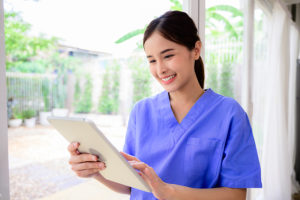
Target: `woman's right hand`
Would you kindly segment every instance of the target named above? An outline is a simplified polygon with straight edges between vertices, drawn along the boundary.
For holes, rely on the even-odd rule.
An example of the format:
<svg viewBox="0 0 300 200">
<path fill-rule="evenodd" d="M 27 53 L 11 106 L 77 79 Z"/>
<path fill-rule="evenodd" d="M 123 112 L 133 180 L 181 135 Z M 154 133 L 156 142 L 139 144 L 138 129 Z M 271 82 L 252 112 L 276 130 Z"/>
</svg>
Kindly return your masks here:
<svg viewBox="0 0 300 200">
<path fill-rule="evenodd" d="M 73 142 L 68 146 L 68 150 L 71 156 L 69 162 L 70 166 L 71 164 L 71 169 L 75 172 L 78 177 L 87 178 L 92 177 L 96 177 L 103 176 L 98 172 L 105 169 L 105 163 L 101 162 L 99 162 L 97 156 L 91 154 L 81 153 L 78 150 L 79 145 L 81 145 L 77 142 Z"/>
</svg>

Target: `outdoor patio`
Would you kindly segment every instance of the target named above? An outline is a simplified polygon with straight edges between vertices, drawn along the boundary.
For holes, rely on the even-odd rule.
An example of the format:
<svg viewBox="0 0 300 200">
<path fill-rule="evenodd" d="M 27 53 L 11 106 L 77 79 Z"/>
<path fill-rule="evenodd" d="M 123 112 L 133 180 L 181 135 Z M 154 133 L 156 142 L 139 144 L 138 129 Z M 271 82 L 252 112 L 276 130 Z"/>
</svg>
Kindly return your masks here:
<svg viewBox="0 0 300 200">
<path fill-rule="evenodd" d="M 38 125 L 34 128 L 26 128 L 23 126 L 19 128 L 9 128 L 8 133 L 9 157 L 10 181 L 11 200 L 23 200 L 42 199 L 46 200 L 55 199 L 83 199 L 83 195 L 87 195 L 88 199 L 99 199 L 100 194 L 102 199 L 128 199 L 127 196 L 117 194 L 107 189 L 99 183 L 90 179 L 78 178 L 72 171 L 68 163 L 69 155 L 67 149 L 68 142 L 54 129 L 50 126 L 44 126 Z M 98 116 L 98 125 L 112 143 L 120 150 L 122 149 L 126 128 L 121 126 L 120 117 L 116 116 L 106 117 L 108 116 Z M 117 126 L 110 126 L 109 122 L 113 123 Z M 96 118 L 94 115 L 89 118 Z"/>
</svg>

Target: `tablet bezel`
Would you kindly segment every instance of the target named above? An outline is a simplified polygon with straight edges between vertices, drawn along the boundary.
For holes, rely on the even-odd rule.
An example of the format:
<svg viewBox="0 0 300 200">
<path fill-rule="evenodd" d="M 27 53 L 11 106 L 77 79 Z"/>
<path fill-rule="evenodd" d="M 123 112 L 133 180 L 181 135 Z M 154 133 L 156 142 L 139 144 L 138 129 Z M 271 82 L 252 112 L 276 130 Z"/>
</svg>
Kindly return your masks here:
<svg viewBox="0 0 300 200">
<path fill-rule="evenodd" d="M 114 155 L 118 157 L 119 161 L 123 163 L 130 172 L 131 173 L 130 177 L 134 179 L 135 183 L 137 184 L 135 188 L 148 192 L 151 192 L 151 188 L 148 185 L 137 172 L 127 161 L 101 131 L 96 125 L 93 121 L 86 118 L 66 117 L 60 117 L 50 116 L 52 117 L 48 117 L 48 120 L 51 125 L 69 142 L 73 142 L 75 137 L 70 133 L 69 133 L 62 131 L 61 127 L 56 123 L 58 120 L 59 124 L 63 123 L 65 127 L 66 126 L 70 126 L 70 122 L 73 123 L 84 123 L 88 125 L 92 128 L 102 141 L 106 143 L 106 145 L 111 149 L 109 149 Z M 129 185 L 125 183 L 121 183 L 115 180 L 111 180 L 128 186 L 130 187 L 134 187 L 131 185 Z M 100 151 L 96 149 L 98 147 L 94 147 L 99 153 Z M 89 153 L 94 154 L 91 152 L 86 152 L 84 153 Z M 109 180 L 104 174 L 103 176 Z M 76 141 L 80 143 L 82 141 Z M 79 150 L 80 152 L 80 148 L 79 146 Z M 96 155 L 99 156 L 101 155 Z"/>
</svg>

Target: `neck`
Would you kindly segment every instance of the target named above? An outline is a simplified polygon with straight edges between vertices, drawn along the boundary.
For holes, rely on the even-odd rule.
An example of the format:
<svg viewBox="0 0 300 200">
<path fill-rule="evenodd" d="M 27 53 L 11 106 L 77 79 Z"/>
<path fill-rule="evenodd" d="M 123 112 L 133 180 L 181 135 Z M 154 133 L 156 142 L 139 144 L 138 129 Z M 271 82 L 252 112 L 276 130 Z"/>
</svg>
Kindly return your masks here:
<svg viewBox="0 0 300 200">
<path fill-rule="evenodd" d="M 170 97 L 170 100 L 171 104 L 183 104 L 187 105 L 189 104 L 193 104 L 201 97 L 204 92 L 204 90 L 203 90 L 198 82 L 197 78 L 196 77 L 196 81 L 193 81 L 189 84 L 182 88 L 173 92 L 171 92 L 169 93 Z"/>
</svg>

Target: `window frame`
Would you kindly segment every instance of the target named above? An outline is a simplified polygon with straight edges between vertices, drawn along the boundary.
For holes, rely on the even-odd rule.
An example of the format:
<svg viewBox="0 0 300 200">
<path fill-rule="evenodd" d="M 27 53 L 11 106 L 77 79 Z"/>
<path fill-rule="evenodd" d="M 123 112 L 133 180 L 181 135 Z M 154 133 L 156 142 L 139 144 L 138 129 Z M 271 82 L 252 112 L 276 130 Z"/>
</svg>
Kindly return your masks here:
<svg viewBox="0 0 300 200">
<path fill-rule="evenodd" d="M 4 29 L 4 13 L 3 0 L 0 0 L 0 89 L 1 93 L 0 98 L 0 123 L 0 158 L 1 162 L 0 169 L 0 200 L 8 200 L 10 199 L 9 186 L 9 179 L 8 156 L 8 142 L 7 117 L 7 105 L 6 76 L 5 56 Z"/>
<path fill-rule="evenodd" d="M 198 30 L 202 45 L 201 52 L 200 54 L 203 61 L 204 63 L 205 61 L 205 10 L 206 12 L 205 3 L 207 1 L 203 0 L 199 1 L 191 0 L 183 0 L 183 10 L 190 15 L 190 16 L 194 21 Z"/>
</svg>

